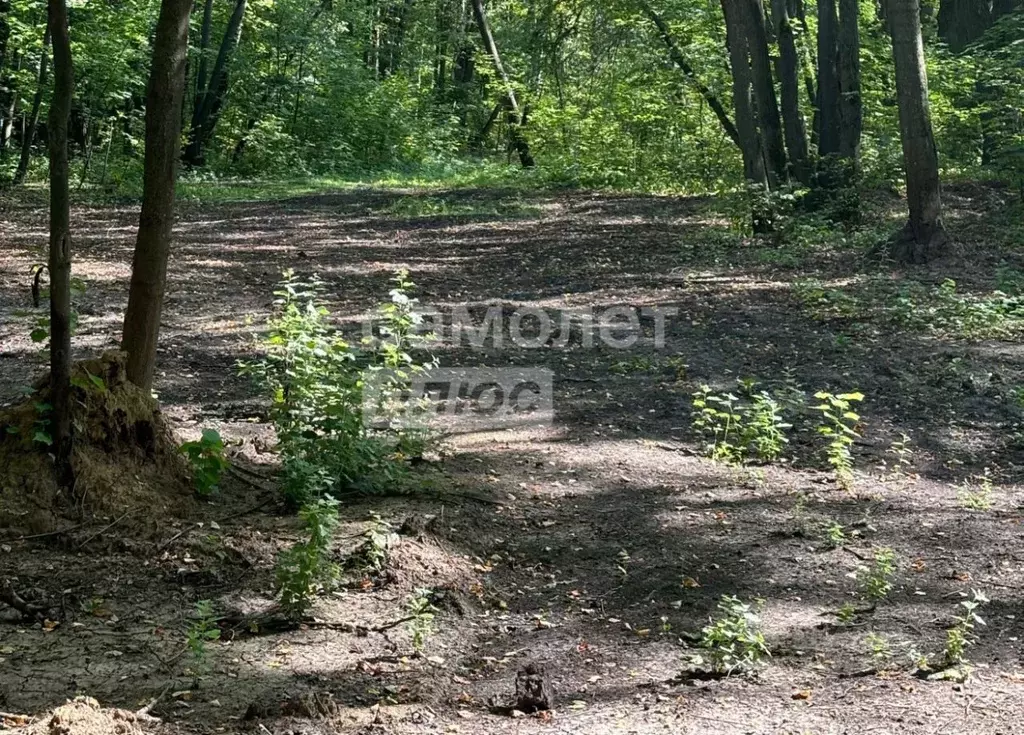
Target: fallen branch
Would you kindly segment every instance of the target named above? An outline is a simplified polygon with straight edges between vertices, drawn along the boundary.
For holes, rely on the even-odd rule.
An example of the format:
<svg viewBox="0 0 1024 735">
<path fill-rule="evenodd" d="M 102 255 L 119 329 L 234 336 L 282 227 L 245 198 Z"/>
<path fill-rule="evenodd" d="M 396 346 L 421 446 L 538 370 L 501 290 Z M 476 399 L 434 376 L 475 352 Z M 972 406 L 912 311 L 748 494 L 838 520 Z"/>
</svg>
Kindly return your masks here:
<svg viewBox="0 0 1024 735">
<path fill-rule="evenodd" d="M 21 612 L 23 616 L 41 621 L 45 618 L 46 606 L 35 605 L 28 602 L 21 598 L 15 590 L 10 580 L 5 580 L 2 586 L 0 586 L 0 601 L 6 604 L 10 607 Z"/>
<path fill-rule="evenodd" d="M 302 627 L 314 629 L 334 630 L 366 636 L 372 633 L 383 633 L 398 626 L 416 619 L 415 615 L 407 616 L 376 626 L 367 626 L 355 623 L 340 621 L 326 621 L 304 618 L 295 619 L 286 615 L 277 607 L 264 613 L 252 616 L 242 615 L 232 615 L 221 617 L 217 621 L 221 628 L 228 628 L 235 632 L 245 631 L 252 635 L 257 635 L 294 630 Z"/>
<path fill-rule="evenodd" d="M 162 692 L 152 699 L 144 706 L 133 713 L 137 719 L 153 722 L 159 722 L 160 718 L 151 715 L 151 711 L 155 706 L 171 689 L 171 685 L 168 685 Z"/>
<path fill-rule="evenodd" d="M 875 667 L 849 672 L 838 672 L 838 678 L 842 679 L 845 678 L 859 678 L 877 675 L 879 673 L 879 669 Z"/>
<path fill-rule="evenodd" d="M 135 512 L 134 510 L 129 510 L 109 524 L 76 545 L 76 550 L 82 548 L 90 542 L 104 533 L 108 530 L 116 525 L 125 518 Z"/>
</svg>

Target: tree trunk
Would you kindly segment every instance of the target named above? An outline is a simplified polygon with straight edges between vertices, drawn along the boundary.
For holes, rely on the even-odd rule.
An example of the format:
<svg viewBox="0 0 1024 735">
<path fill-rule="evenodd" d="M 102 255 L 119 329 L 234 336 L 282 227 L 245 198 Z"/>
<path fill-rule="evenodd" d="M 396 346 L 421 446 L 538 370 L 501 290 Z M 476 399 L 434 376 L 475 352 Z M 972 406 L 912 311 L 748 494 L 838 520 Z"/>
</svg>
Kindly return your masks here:
<svg viewBox="0 0 1024 735">
<path fill-rule="evenodd" d="M 41 107 L 47 78 L 48 64 L 48 54 L 51 38 L 51 30 L 49 22 L 44 35 L 37 75 L 37 87 L 29 115 L 23 122 L 21 155 L 13 181 L 14 185 L 20 185 L 24 180 L 27 174 L 31 157 L 31 151 L 39 121 Z"/>
<path fill-rule="evenodd" d="M 127 378 L 148 392 L 152 387 L 161 314 L 166 282 L 167 261 L 170 247 L 181 123 L 180 111 L 184 95 L 189 23 L 192 0 L 162 0 L 155 36 L 151 72 L 147 90 L 143 202 L 133 262 L 131 285 L 123 331 L 122 348 L 128 353 Z"/>
<path fill-rule="evenodd" d="M 482 0 L 472 0 L 473 11 L 480 34 L 486 50 L 491 58 L 499 78 L 504 88 L 504 92 L 507 99 L 510 119 L 509 133 L 512 145 L 519 155 L 521 165 L 525 168 L 534 167 L 534 162 L 529 147 L 522 130 L 523 117 L 515 96 L 511 82 L 502 64 L 499 53 L 488 23 Z"/>
<path fill-rule="evenodd" d="M 740 138 L 745 180 L 758 184 L 767 186 L 767 179 L 764 154 L 754 115 L 752 92 L 752 78 L 747 47 L 747 39 L 742 26 L 737 17 L 742 14 L 743 9 L 736 6 L 736 0 L 720 0 L 726 20 L 726 37 L 732 74 L 733 101 L 736 114 L 736 125 Z"/>
<path fill-rule="evenodd" d="M 863 121 L 862 104 L 860 86 L 860 67 L 859 0 L 839 0 L 838 59 L 838 76 L 840 96 L 840 128 L 839 155 L 851 162 L 854 172 L 859 168 L 859 158 Z"/>
<path fill-rule="evenodd" d="M 994 19 L 990 4 L 982 0 L 941 0 L 938 13 L 938 36 L 947 43 L 951 51 L 958 53 L 984 33 L 991 25 Z"/>
<path fill-rule="evenodd" d="M 68 152 L 68 129 L 74 85 L 72 60 L 65 0 L 48 0 L 48 34 L 53 44 L 54 87 L 48 119 L 50 195 L 49 248 L 48 270 L 50 281 L 50 378 L 51 430 L 57 482 L 71 492 L 74 485 L 74 471 L 71 463 L 72 427 L 70 416 L 71 316 L 71 247 Z"/>
<path fill-rule="evenodd" d="M 227 90 L 228 82 L 228 69 L 231 58 L 241 38 L 244 16 L 247 6 L 247 0 L 235 0 L 235 5 L 224 34 L 207 86 L 202 92 L 201 102 L 194 110 L 191 122 L 189 140 L 184 155 L 184 160 L 188 166 L 201 166 L 204 162 L 204 148 L 209 142 L 215 129 Z"/>
<path fill-rule="evenodd" d="M 378 77 L 384 79 L 390 76 L 400 64 L 408 22 L 408 17 L 411 11 L 414 0 L 402 0 L 401 4 L 388 14 L 387 23 L 382 31 L 383 47 L 378 57 L 377 64 Z"/>
<path fill-rule="evenodd" d="M 818 114 L 817 129 L 818 155 L 822 158 L 839 154 L 841 121 L 840 102 L 840 88 L 838 67 L 839 25 L 835 0 L 818 0 L 817 58 L 818 67 L 817 106 Z"/>
<path fill-rule="evenodd" d="M 942 222 L 942 214 L 938 160 L 929 110 L 927 80 L 921 31 L 919 0 L 887 0 L 887 14 L 892 39 L 901 137 L 906 174 L 909 220 L 905 228 L 894 240 L 891 247 L 891 255 L 900 262 L 924 263 L 946 252 L 948 241 Z"/>
<path fill-rule="evenodd" d="M 196 77 L 193 106 L 193 117 L 201 110 L 207 90 L 208 80 L 209 51 L 212 28 L 212 12 L 213 0 L 205 0 L 201 28 L 200 27 L 199 60 Z"/>
<path fill-rule="evenodd" d="M 722 104 L 714 93 L 702 82 L 677 45 L 668 25 L 650 6 L 647 2 L 641 2 L 640 7 L 656 27 L 668 50 L 669 56 L 685 75 L 696 90 L 708 104 L 728 137 L 739 147 L 740 143 L 739 133 Z"/>
<path fill-rule="evenodd" d="M 736 116 L 736 125 L 740 138 L 745 180 L 752 186 L 767 189 L 768 185 L 764 150 L 756 122 L 752 94 L 752 76 L 748 52 L 748 40 L 744 30 L 743 16 L 746 11 L 742 4 L 746 0 L 720 0 L 726 22 L 726 37 L 732 72 L 733 99 Z M 755 210 L 752 215 L 754 232 L 766 232 L 771 230 L 771 222 Z"/>
<path fill-rule="evenodd" d="M 786 145 L 792 173 L 797 180 L 806 185 L 811 181 L 806 131 L 799 103 L 800 92 L 799 85 L 799 75 L 800 65 L 791 18 L 789 12 L 787 0 L 772 0 L 771 5 L 780 53 L 778 66 L 780 79 L 782 110 Z"/>
<path fill-rule="evenodd" d="M 20 71 L 23 57 L 19 54 L 13 54 L 9 68 L 13 70 L 0 79 L 0 84 L 6 91 L 4 96 L 0 97 L 3 106 L 0 110 L 0 157 L 6 158 L 13 131 L 13 123 L 17 108 L 18 95 L 15 86 L 15 73 Z"/>
<path fill-rule="evenodd" d="M 764 10 L 761 0 L 747 0 L 746 5 L 747 15 L 745 21 L 751 63 L 752 87 L 767 164 L 769 168 L 769 179 L 774 187 L 788 180 L 788 175 L 782 128 L 772 75 Z"/>
</svg>

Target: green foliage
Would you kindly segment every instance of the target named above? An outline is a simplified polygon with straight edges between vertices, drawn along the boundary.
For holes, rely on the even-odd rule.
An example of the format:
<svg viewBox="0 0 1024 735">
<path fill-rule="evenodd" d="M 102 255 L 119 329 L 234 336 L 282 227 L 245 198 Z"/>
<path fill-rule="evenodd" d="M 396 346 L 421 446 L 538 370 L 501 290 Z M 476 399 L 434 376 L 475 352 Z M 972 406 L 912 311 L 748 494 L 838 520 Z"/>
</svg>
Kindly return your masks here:
<svg viewBox="0 0 1024 735">
<path fill-rule="evenodd" d="M 891 592 L 896 571 L 896 558 L 895 553 L 891 548 L 882 547 L 875 550 L 871 564 L 860 564 L 850 576 L 855 579 L 862 594 L 872 600 L 882 600 Z"/>
<path fill-rule="evenodd" d="M 734 596 L 723 596 L 718 604 L 718 616 L 711 619 L 702 631 L 700 646 L 707 651 L 708 661 L 715 671 L 728 675 L 736 673 L 753 674 L 764 658 L 771 655 L 763 634 L 760 630 L 760 619 L 754 607 Z"/>
<path fill-rule="evenodd" d="M 909 436 L 902 432 L 900 437 L 892 442 L 886 452 L 892 459 L 890 463 L 883 460 L 884 466 L 888 468 L 890 477 L 895 480 L 901 480 L 908 477 L 913 465 L 914 450 Z"/>
<path fill-rule="evenodd" d="M 219 482 L 223 473 L 231 464 L 224 455 L 225 445 L 218 431 L 211 429 L 203 429 L 200 439 L 187 442 L 180 445 L 179 451 L 186 456 L 191 465 L 197 493 L 202 497 L 206 497 L 217 491 Z"/>
<path fill-rule="evenodd" d="M 848 540 L 844 527 L 839 523 L 835 521 L 831 521 L 825 525 L 823 531 L 824 539 L 827 546 L 834 549 L 842 547 Z"/>
<path fill-rule="evenodd" d="M 821 321 L 826 321 L 832 319 L 848 319 L 858 316 L 861 310 L 861 304 L 857 298 L 840 289 L 827 287 L 819 281 L 812 279 L 803 279 L 795 282 L 792 287 L 794 294 L 808 310 L 812 317 Z"/>
<path fill-rule="evenodd" d="M 856 609 L 852 603 L 847 602 L 840 607 L 836 613 L 837 620 L 842 625 L 849 625 L 855 619 L 856 613 Z"/>
<path fill-rule="evenodd" d="M 814 408 L 822 413 L 823 423 L 819 425 L 818 431 L 829 440 L 826 452 L 829 463 L 833 469 L 837 484 L 844 489 L 851 489 L 853 481 L 853 458 L 850 450 L 856 438 L 860 436 L 855 428 L 861 417 L 851 410 L 851 403 L 863 401 L 864 396 L 861 392 L 845 393 L 836 395 L 825 391 L 820 391 L 813 396 L 822 402 Z"/>
<path fill-rule="evenodd" d="M 381 371 L 388 389 L 380 392 L 384 399 L 397 394 L 412 374 L 422 370 L 433 360 L 417 361 L 410 350 L 422 341 L 415 331 L 418 320 L 406 273 L 399 273 L 389 301 L 383 308 L 383 337 L 364 352 L 347 342 L 328 321 L 329 313 L 319 302 L 322 285 L 318 280 L 301 281 L 289 270 L 276 294 L 277 313 L 269 320 L 269 332 L 262 343 L 264 358 L 241 365 L 241 373 L 253 376 L 271 399 L 270 417 L 276 430 L 283 471 L 283 493 L 296 506 L 328 493 L 351 489 L 379 492 L 398 488 L 407 472 L 402 460 L 421 451 L 429 434 L 385 425 L 370 426 L 364 415 L 364 389 L 367 371 Z"/>
<path fill-rule="evenodd" d="M 29 335 L 32 342 L 41 345 L 40 352 L 49 355 L 50 322 L 49 303 L 50 292 L 48 286 L 44 286 L 38 289 L 38 305 L 32 328 Z M 79 313 L 78 306 L 87 288 L 85 281 L 79 278 L 72 277 L 70 282 L 71 308 L 69 314 L 69 323 L 72 336 L 77 330 L 79 319 Z M 34 265 L 30 270 L 32 277 L 37 278 L 40 271 L 46 268 L 42 265 Z"/>
<path fill-rule="evenodd" d="M 973 296 L 959 293 L 955 281 L 947 278 L 938 285 L 930 289 L 915 281 L 909 281 L 901 289 L 891 309 L 894 321 L 909 329 L 933 331 L 969 339 L 978 339 L 1007 337 L 1017 333 L 1024 324 L 1024 297 L 996 291 L 984 297 Z"/>
<path fill-rule="evenodd" d="M 715 460 L 739 464 L 751 459 L 772 463 L 781 457 L 784 447 L 789 442 L 785 432 L 792 425 L 785 422 L 778 401 L 765 391 L 754 391 L 751 383 L 746 386 L 746 396 L 742 398 L 732 393 L 712 394 L 709 386 L 704 385 L 694 394 L 692 404 L 696 412 L 693 422 L 696 429 L 708 438 L 707 454 Z"/>
<path fill-rule="evenodd" d="M 870 657 L 879 664 L 883 664 L 889 661 L 893 655 L 888 639 L 883 635 L 871 631 L 866 635 L 866 641 Z"/>
<path fill-rule="evenodd" d="M 332 498 L 322 498 L 305 505 L 298 514 L 305 526 L 308 537 L 280 554 L 276 569 L 276 577 L 281 608 L 292 618 L 303 618 L 318 594 L 330 590 L 337 581 L 340 571 L 338 565 L 332 561 L 331 548 L 333 535 L 338 522 L 337 501 Z"/>
<path fill-rule="evenodd" d="M 426 588 L 420 588 L 414 592 L 407 605 L 407 613 L 411 619 L 407 625 L 412 639 L 412 645 L 417 652 L 422 652 L 427 640 L 434 630 L 434 622 L 438 609 L 433 605 L 434 591 Z"/>
<path fill-rule="evenodd" d="M 217 617 L 214 610 L 213 603 L 209 600 L 201 600 L 196 603 L 186 631 L 186 639 L 187 649 L 192 659 L 192 672 L 196 680 L 208 671 L 209 666 L 207 644 L 220 639 L 221 632 L 217 624 Z"/>
<path fill-rule="evenodd" d="M 50 414 L 53 408 L 52 404 L 46 402 L 34 401 L 33 406 L 37 415 L 33 422 L 33 442 L 39 443 L 49 447 L 53 444 L 52 434 L 50 428 Z"/>
<path fill-rule="evenodd" d="M 959 602 L 963 611 L 955 617 L 955 624 L 947 630 L 946 644 L 942 655 L 945 666 L 961 666 L 967 663 L 965 655 L 967 647 L 973 644 L 977 638 L 974 631 L 977 626 L 984 626 L 985 622 L 977 612 L 983 605 L 989 602 L 987 596 L 979 590 L 973 590 L 971 599 Z"/>
<path fill-rule="evenodd" d="M 993 480 L 989 468 L 986 467 L 981 475 L 975 477 L 970 481 L 963 483 L 957 490 L 957 499 L 961 507 L 970 510 L 982 511 L 991 509 L 993 502 Z"/>
</svg>

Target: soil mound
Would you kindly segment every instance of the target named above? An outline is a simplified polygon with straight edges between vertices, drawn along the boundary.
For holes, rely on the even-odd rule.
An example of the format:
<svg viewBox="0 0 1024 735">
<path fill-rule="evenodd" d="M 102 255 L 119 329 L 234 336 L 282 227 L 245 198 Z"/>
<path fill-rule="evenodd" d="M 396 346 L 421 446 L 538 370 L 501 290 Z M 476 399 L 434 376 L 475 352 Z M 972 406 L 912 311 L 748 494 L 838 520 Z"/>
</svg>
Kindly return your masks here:
<svg viewBox="0 0 1024 735">
<path fill-rule="evenodd" d="M 125 378 L 125 353 L 109 352 L 98 358 L 74 364 L 72 371 L 72 405 L 74 488 L 70 494 L 57 485 L 48 439 L 49 388 L 44 378 L 26 400 L 0 413 L 0 528 L 11 528 L 26 534 L 46 533 L 55 529 L 59 517 L 79 518 L 85 515 L 121 514 L 144 508 L 148 522 L 180 512 L 191 497 L 191 475 L 155 400 Z"/>
<path fill-rule="evenodd" d="M 21 730 L 16 731 L 26 735 L 142 735 L 144 731 L 138 724 L 136 714 L 129 711 L 110 708 L 102 708 L 96 700 L 88 697 L 78 697 L 57 708 L 49 715 Z"/>
</svg>

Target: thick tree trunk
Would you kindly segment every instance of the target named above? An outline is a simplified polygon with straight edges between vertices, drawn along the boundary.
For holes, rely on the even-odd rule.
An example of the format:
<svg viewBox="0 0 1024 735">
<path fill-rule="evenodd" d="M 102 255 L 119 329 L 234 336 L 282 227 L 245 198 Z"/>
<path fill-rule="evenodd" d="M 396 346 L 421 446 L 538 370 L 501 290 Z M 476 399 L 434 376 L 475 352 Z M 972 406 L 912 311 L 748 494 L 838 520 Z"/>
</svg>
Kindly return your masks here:
<svg viewBox="0 0 1024 735">
<path fill-rule="evenodd" d="M 839 0 L 838 59 L 838 76 L 840 96 L 840 124 L 839 155 L 851 162 L 854 170 L 858 168 L 863 121 L 862 104 L 860 86 L 860 65 L 859 0 Z"/>
<path fill-rule="evenodd" d="M 778 67 L 780 80 L 782 111 L 786 144 L 792 174 L 797 180 L 806 185 L 810 184 L 811 178 L 806 131 L 799 103 L 799 77 L 800 65 L 793 27 L 793 21 L 790 17 L 787 0 L 772 0 L 771 5 L 780 54 Z"/>
<path fill-rule="evenodd" d="M 721 0 L 726 23 L 726 38 L 732 73 L 732 87 L 737 129 L 740 137 L 744 176 L 749 186 L 767 190 L 769 186 L 764 149 L 756 121 L 752 87 L 752 75 L 748 51 L 748 39 L 744 30 L 745 0 Z M 752 213 L 752 223 L 754 231 L 760 233 L 769 232 L 772 226 L 770 217 L 756 207 Z"/>
<path fill-rule="evenodd" d="M 983 0 L 941 0 L 938 13 L 938 35 L 949 47 L 953 52 L 960 52 L 970 43 L 982 35 L 991 25 L 994 19 L 990 3 Z"/>
<path fill-rule="evenodd" d="M 122 347 L 128 354 L 127 378 L 148 392 L 152 386 L 171 235 L 181 124 L 180 111 L 184 95 L 189 23 L 192 0 L 162 0 L 153 49 L 153 59 L 147 92 L 143 203 L 133 262 L 131 285 L 123 332 Z"/>
<path fill-rule="evenodd" d="M 72 427 L 70 415 L 71 317 L 71 247 L 68 152 L 68 129 L 74 85 L 71 49 L 65 0 L 48 0 L 48 32 L 53 44 L 54 87 L 48 118 L 50 195 L 49 250 L 48 270 L 50 279 L 50 376 L 51 432 L 58 484 L 71 491 L 74 485 L 74 471 L 71 463 Z"/>
<path fill-rule="evenodd" d="M 475 18 L 485 49 L 491 58 L 498 76 L 504 88 L 504 93 L 507 99 L 510 119 L 509 133 L 512 145 L 518 154 L 521 164 L 525 168 L 534 167 L 534 161 L 530 152 L 528 143 L 522 131 L 523 117 L 520 109 L 509 77 L 504 68 L 486 16 L 483 0 L 472 0 L 472 4 Z"/>
<path fill-rule="evenodd" d="M 201 102 L 194 110 L 191 122 L 189 140 L 184 155 L 184 160 L 188 166 L 202 166 L 204 161 L 204 149 L 211 139 L 216 126 L 228 87 L 228 70 L 231 58 L 241 38 L 244 17 L 247 6 L 247 0 L 235 0 L 234 8 L 226 28 L 207 86 L 202 92 Z"/>
<path fill-rule="evenodd" d="M 669 57 L 682 71 L 696 91 L 701 95 L 717 118 L 727 136 L 739 147 L 740 139 L 739 133 L 720 100 L 700 79 L 677 45 L 668 25 L 646 2 L 641 2 L 640 6 L 643 11 L 656 27 L 660 36 L 668 49 Z"/>
<path fill-rule="evenodd" d="M 761 0 L 746 0 L 747 15 L 745 21 L 750 57 L 754 97 L 770 180 L 773 188 L 788 180 L 788 175 L 782 128 L 772 75 L 764 10 Z"/>
<path fill-rule="evenodd" d="M 37 74 L 37 87 L 29 115 L 23 122 L 21 155 L 13 180 L 15 185 L 21 185 L 26 177 L 31 159 L 31 152 L 39 122 L 40 113 L 44 91 L 47 82 L 48 64 L 48 54 L 51 38 L 51 29 L 48 23 L 44 36 Z"/>
<path fill-rule="evenodd" d="M 752 78 L 747 48 L 747 40 L 738 17 L 743 11 L 742 7 L 737 7 L 736 0 L 720 0 L 726 20 L 727 43 L 732 73 L 733 100 L 746 181 L 767 187 L 767 179 L 764 154 L 754 115 L 754 108 L 752 96 Z"/>
<path fill-rule="evenodd" d="M 838 69 L 839 23 L 835 4 L 836 0 L 819 0 L 818 5 L 817 55 L 818 73 L 817 96 L 817 140 L 819 157 L 823 158 L 839 154 L 841 121 L 839 73 Z"/>
<path fill-rule="evenodd" d="M 892 244 L 891 255 L 901 262 L 924 263 L 946 252 L 948 241 L 943 225 L 938 160 L 929 110 L 927 80 L 921 31 L 919 0 L 888 0 L 886 4 L 893 49 L 901 136 L 906 174 L 909 222 Z"/>
</svg>

